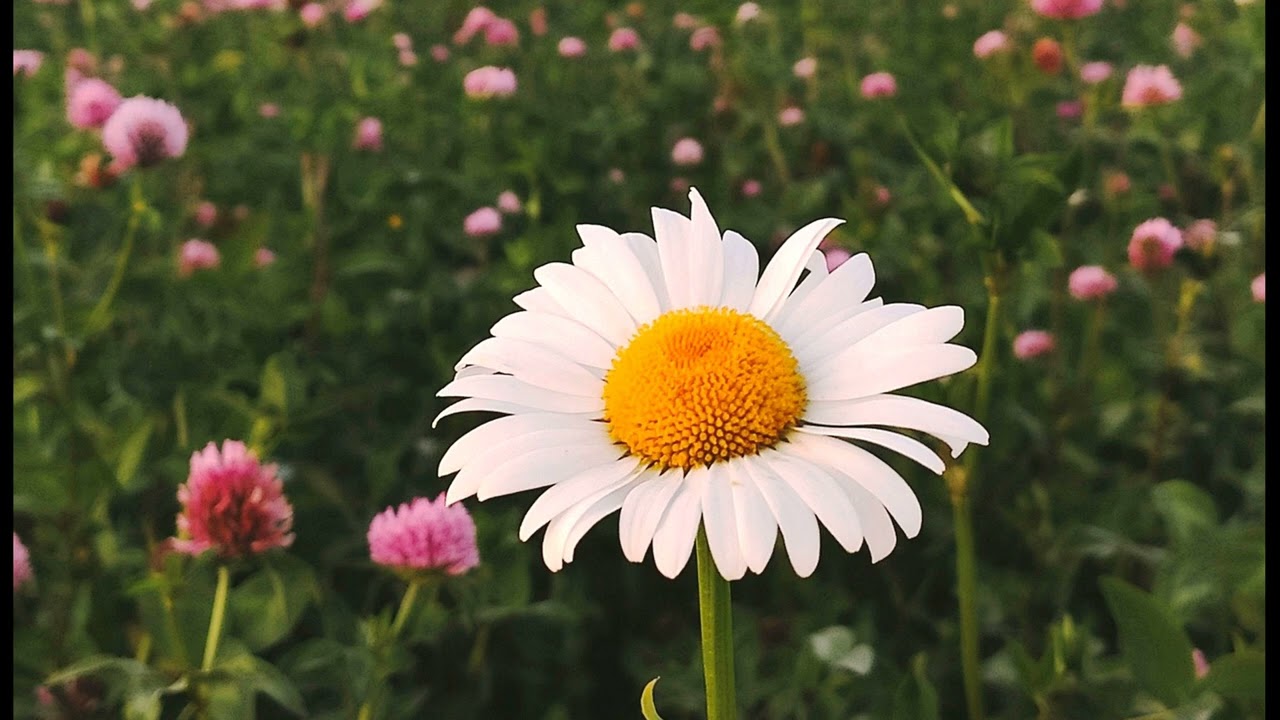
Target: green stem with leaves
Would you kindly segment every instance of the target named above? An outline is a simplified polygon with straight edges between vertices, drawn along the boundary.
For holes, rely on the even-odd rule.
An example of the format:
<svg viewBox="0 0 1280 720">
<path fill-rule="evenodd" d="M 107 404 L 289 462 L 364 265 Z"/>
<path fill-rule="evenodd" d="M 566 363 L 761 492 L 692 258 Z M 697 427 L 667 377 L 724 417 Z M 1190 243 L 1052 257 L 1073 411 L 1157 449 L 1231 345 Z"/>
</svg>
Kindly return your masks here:
<svg viewBox="0 0 1280 720">
<path fill-rule="evenodd" d="M 419 592 L 425 581 L 418 578 L 411 580 L 404 594 L 388 633 L 376 649 L 376 661 L 379 665 L 375 669 L 374 680 L 375 686 L 371 688 L 358 712 L 358 720 L 370 720 L 374 715 L 374 711 L 381 699 L 381 689 L 386 679 L 385 672 L 385 655 L 398 637 L 414 609 Z"/>
<path fill-rule="evenodd" d="M 735 691 L 732 625 L 729 582 L 721 576 L 713 560 L 704 527 L 699 526 L 696 545 L 702 653 L 707 705 L 707 720 L 736 720 L 738 716 Z"/>
<path fill-rule="evenodd" d="M 202 672 L 208 672 L 212 669 L 216 656 L 225 616 L 229 586 L 229 571 L 227 565 L 221 564 L 218 568 L 214 601 L 201 668 Z"/>
</svg>

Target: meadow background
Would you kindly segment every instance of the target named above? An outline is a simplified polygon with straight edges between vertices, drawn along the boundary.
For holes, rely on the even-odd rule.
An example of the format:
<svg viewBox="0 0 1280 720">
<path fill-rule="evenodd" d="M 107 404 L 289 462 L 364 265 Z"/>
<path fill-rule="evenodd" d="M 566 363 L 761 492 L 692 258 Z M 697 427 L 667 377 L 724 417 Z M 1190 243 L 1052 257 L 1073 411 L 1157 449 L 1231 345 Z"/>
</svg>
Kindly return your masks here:
<svg viewBox="0 0 1280 720">
<path fill-rule="evenodd" d="M 688 212 L 687 186 L 699 188 L 721 224 L 753 240 L 765 258 L 789 232 L 817 217 L 846 218 L 825 249 L 870 253 L 885 300 L 964 306 L 968 322 L 957 342 L 980 350 L 991 290 L 996 296 L 989 433 L 967 485 L 975 519 L 982 691 L 989 718 L 1263 718 L 1265 599 L 1264 305 L 1258 291 L 1265 260 L 1264 2 L 1108 0 L 1097 16 L 1054 21 L 1015 1 L 760 2 L 758 14 L 719 2 L 493 2 L 518 36 L 454 42 L 472 3 L 388 0 L 353 13 L 339 1 L 313 27 L 285 3 L 14 0 L 14 49 L 42 52 L 38 68 L 14 58 L 14 530 L 29 550 L 35 578 L 14 589 L 14 711 L 18 718 L 352 717 L 374 687 L 386 689 L 383 718 L 639 718 L 639 690 L 656 675 L 658 710 L 669 720 L 703 713 L 694 571 L 672 581 L 621 556 L 614 517 L 586 536 L 573 563 L 553 575 L 516 531 L 531 494 L 467 504 L 477 524 L 481 564 L 420 606 L 396 644 L 379 641 L 405 585 L 368 560 L 368 521 L 385 507 L 445 490 L 435 470 L 442 451 L 478 420 L 454 415 L 432 427 L 454 364 L 532 284 L 535 266 L 569 257 L 579 222 L 649 233 L 651 205 Z M 777 555 L 766 573 L 733 583 L 739 699 L 745 718 L 963 718 L 966 712 L 959 657 L 954 532 L 947 482 L 891 457 L 923 502 L 924 530 L 876 566 L 825 537 L 819 570 L 800 580 Z M 212 605 L 215 562 L 166 552 L 192 451 L 227 438 L 244 440 L 282 468 L 297 541 L 235 566 L 219 677 L 192 680 Z M 67 123 L 68 69 L 178 106 L 191 131 L 183 156 L 115 176 L 98 132 Z M 1136 226 L 1158 216 L 1185 230 L 1206 219 L 1166 269 L 1131 267 L 1127 248 Z M 1159 107 L 1121 108 L 1126 72 L 1138 64 L 1169 65 L 1183 96 Z M 1066 278 L 1082 264 L 1107 267 L 1119 285 L 1104 301 L 1072 298 Z M 510 67 L 519 83 L 509 97 L 469 97 L 463 77 L 480 66 Z M 917 392 L 967 412 L 974 406 L 973 370 Z M 182 245 L 197 238 L 217 248 L 217 267 L 182 265 Z M 1030 358 L 1013 339 L 1031 328 L 1053 333 L 1053 350 Z M 896 95 L 866 99 L 859 83 L 874 71 L 894 74 Z M 1005 50 L 979 59 L 973 43 L 991 29 L 1008 36 Z M 1088 85 L 1078 71 L 1089 60 L 1113 63 L 1111 78 Z M 702 146 L 699 163 L 678 165 L 672 151 L 683 137 Z M 609 49 L 616 27 L 635 30 L 636 46 Z M 1180 22 L 1196 36 L 1187 53 L 1172 38 Z M 509 190 L 519 202 L 470 218 Z M 1047 57 L 1041 37 L 1059 42 L 1059 67 Z"/>
</svg>

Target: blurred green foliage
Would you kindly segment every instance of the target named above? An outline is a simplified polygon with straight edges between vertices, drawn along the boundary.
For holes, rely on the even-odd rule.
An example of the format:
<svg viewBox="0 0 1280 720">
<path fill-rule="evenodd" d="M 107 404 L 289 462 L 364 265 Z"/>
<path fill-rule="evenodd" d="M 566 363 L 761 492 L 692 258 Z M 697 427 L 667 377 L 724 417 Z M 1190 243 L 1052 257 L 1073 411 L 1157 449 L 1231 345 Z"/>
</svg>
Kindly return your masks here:
<svg viewBox="0 0 1280 720">
<path fill-rule="evenodd" d="M 532 285 L 533 267 L 569 256 L 578 222 L 646 232 L 650 205 L 686 209 L 680 181 L 700 188 L 720 222 L 754 240 L 766 257 L 787 232 L 820 215 L 846 218 L 832 245 L 872 254 L 883 298 L 965 306 L 971 321 L 958 342 L 980 345 L 986 256 L 1008 264 L 989 433 L 974 486 L 984 687 L 991 718 L 1263 718 L 1265 635 L 1264 313 L 1248 286 L 1265 265 L 1264 3 L 1112 2 L 1097 16 L 1069 24 L 1036 17 L 1024 2 L 776 2 L 745 24 L 727 3 L 547 3 L 548 35 L 531 33 L 532 2 L 494 3 L 521 28 L 516 48 L 449 42 L 470 6 L 461 2 L 388 2 L 356 24 L 335 13 L 311 30 L 291 11 L 192 12 L 200 3 L 158 0 L 142 12 L 125 0 L 16 4 L 14 45 L 47 53 L 39 72 L 14 78 L 14 523 L 31 552 L 37 580 L 15 594 L 15 716 L 177 718 L 204 645 L 215 584 L 213 561 L 164 554 L 191 452 L 224 438 L 244 439 L 280 465 L 298 536 L 292 548 L 234 566 L 227 632 L 200 708 L 211 717 L 353 717 L 375 683 L 387 686 L 386 718 L 634 718 L 640 689 L 659 674 L 658 708 L 668 720 L 700 716 L 703 704 L 693 572 L 672 581 L 622 559 L 608 519 L 580 545 L 575 563 L 552 575 L 516 533 L 527 496 L 473 505 L 483 564 L 421 605 L 393 646 L 382 642 L 404 585 L 367 560 L 367 522 L 385 506 L 445 489 L 434 469 L 444 448 L 477 421 L 453 416 L 433 427 L 454 362 Z M 924 531 L 875 566 L 826 539 L 818 572 L 802 581 L 781 564 L 733 584 L 739 699 L 746 718 L 947 718 L 963 716 L 950 513 L 943 483 L 894 459 L 924 504 Z M 84 46 L 125 97 L 142 93 L 176 103 L 193 129 L 185 156 L 100 189 L 84 183 L 84 158 L 103 151 L 96 133 L 72 130 L 65 119 L 63 70 L 70 49 Z M 1124 265 L 1131 229 L 1152 216 L 1217 221 L 1216 242 L 1157 277 L 1142 276 Z M 1137 113 L 1118 107 L 1124 71 L 1138 63 L 1168 63 L 1185 88 L 1181 102 Z M 1103 310 L 1066 296 L 1066 273 L 1082 264 L 1106 265 L 1121 281 Z M 471 100 L 461 91 L 464 73 L 486 63 L 514 68 L 520 87 L 510 99 Z M 525 203 L 492 238 L 467 237 L 462 218 L 511 188 Z M 178 246 L 196 236 L 219 247 L 221 268 L 178 276 Z M 1053 330 L 1058 350 L 1046 360 L 1018 362 L 1007 348 L 1029 326 Z M 1029 47 L 1041 35 L 1069 43 L 1069 70 L 1048 78 L 1030 62 Z M 671 18 L 679 9 L 721 29 L 720 47 L 696 53 Z M 994 27 L 1008 32 L 1015 49 L 985 62 L 973 57 L 972 41 Z M 862 100 L 857 81 L 874 70 L 897 75 L 896 99 Z M 964 410 L 973 392 L 964 374 L 920 391 Z M 384 150 L 353 150 L 354 125 L 365 115 L 382 119 Z M 1181 17 L 1204 39 L 1191 59 L 1177 57 L 1168 38 Z M 1083 60 L 1114 61 L 1116 76 L 1086 88 L 1071 71 Z M 687 135 L 707 149 L 699 167 L 673 167 L 669 149 Z M 620 54 L 605 49 L 610 24 L 636 28 L 643 47 Z M 559 58 L 555 43 L 566 34 L 586 39 L 586 58 Z M 400 66 L 390 36 L 409 33 L 419 62 Z M 805 109 L 803 124 L 779 128 L 777 112 L 792 103 Z M 220 210 L 212 228 L 198 227 L 193 212 L 206 199 Z M 796 79 L 791 66 L 806 55 L 818 59 L 815 78 Z M 95 315 L 119 263 L 126 269 L 118 294 Z M 1082 99 L 1082 119 L 1058 118 L 1056 102 Z M 1196 679 L 1191 647 L 1209 658 L 1209 674 Z M 1123 171 L 1129 191 L 1109 191 L 1106 177 Z M 274 265 L 254 267 L 258 247 L 276 252 Z M 758 198 L 742 194 L 746 179 L 763 183 Z M 137 240 L 128 258 L 121 250 L 131 224 Z"/>
</svg>

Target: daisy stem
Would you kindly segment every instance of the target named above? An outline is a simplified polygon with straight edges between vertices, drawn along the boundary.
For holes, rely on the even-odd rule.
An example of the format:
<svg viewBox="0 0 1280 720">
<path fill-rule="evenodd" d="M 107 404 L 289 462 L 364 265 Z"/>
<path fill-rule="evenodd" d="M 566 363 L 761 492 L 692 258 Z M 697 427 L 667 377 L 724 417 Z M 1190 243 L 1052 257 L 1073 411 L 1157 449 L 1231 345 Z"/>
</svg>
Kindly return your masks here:
<svg viewBox="0 0 1280 720">
<path fill-rule="evenodd" d="M 707 720 L 736 720 L 738 716 L 735 690 L 730 595 L 730 584 L 721 576 L 714 563 L 704 527 L 699 526 L 696 545 L 702 652 L 707 704 Z"/>
<path fill-rule="evenodd" d="M 211 671 L 215 659 L 225 615 L 229 585 L 229 571 L 227 565 L 221 564 L 218 568 L 214 601 L 201 668 L 203 672 Z"/>
</svg>

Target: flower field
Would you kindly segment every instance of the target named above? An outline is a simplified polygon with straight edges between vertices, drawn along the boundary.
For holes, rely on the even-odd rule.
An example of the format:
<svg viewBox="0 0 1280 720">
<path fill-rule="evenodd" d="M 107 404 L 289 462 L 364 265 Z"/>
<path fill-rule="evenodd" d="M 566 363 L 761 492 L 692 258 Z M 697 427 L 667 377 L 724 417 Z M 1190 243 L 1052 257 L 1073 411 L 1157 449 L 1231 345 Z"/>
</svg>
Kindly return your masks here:
<svg viewBox="0 0 1280 720">
<path fill-rule="evenodd" d="M 1241 720 L 1265 717 L 1265 4 L 1258 0 L 1033 0 L 557 3 L 394 0 L 14 0 L 14 714 L 23 718 L 357 718 L 832 720 Z"/>
</svg>

